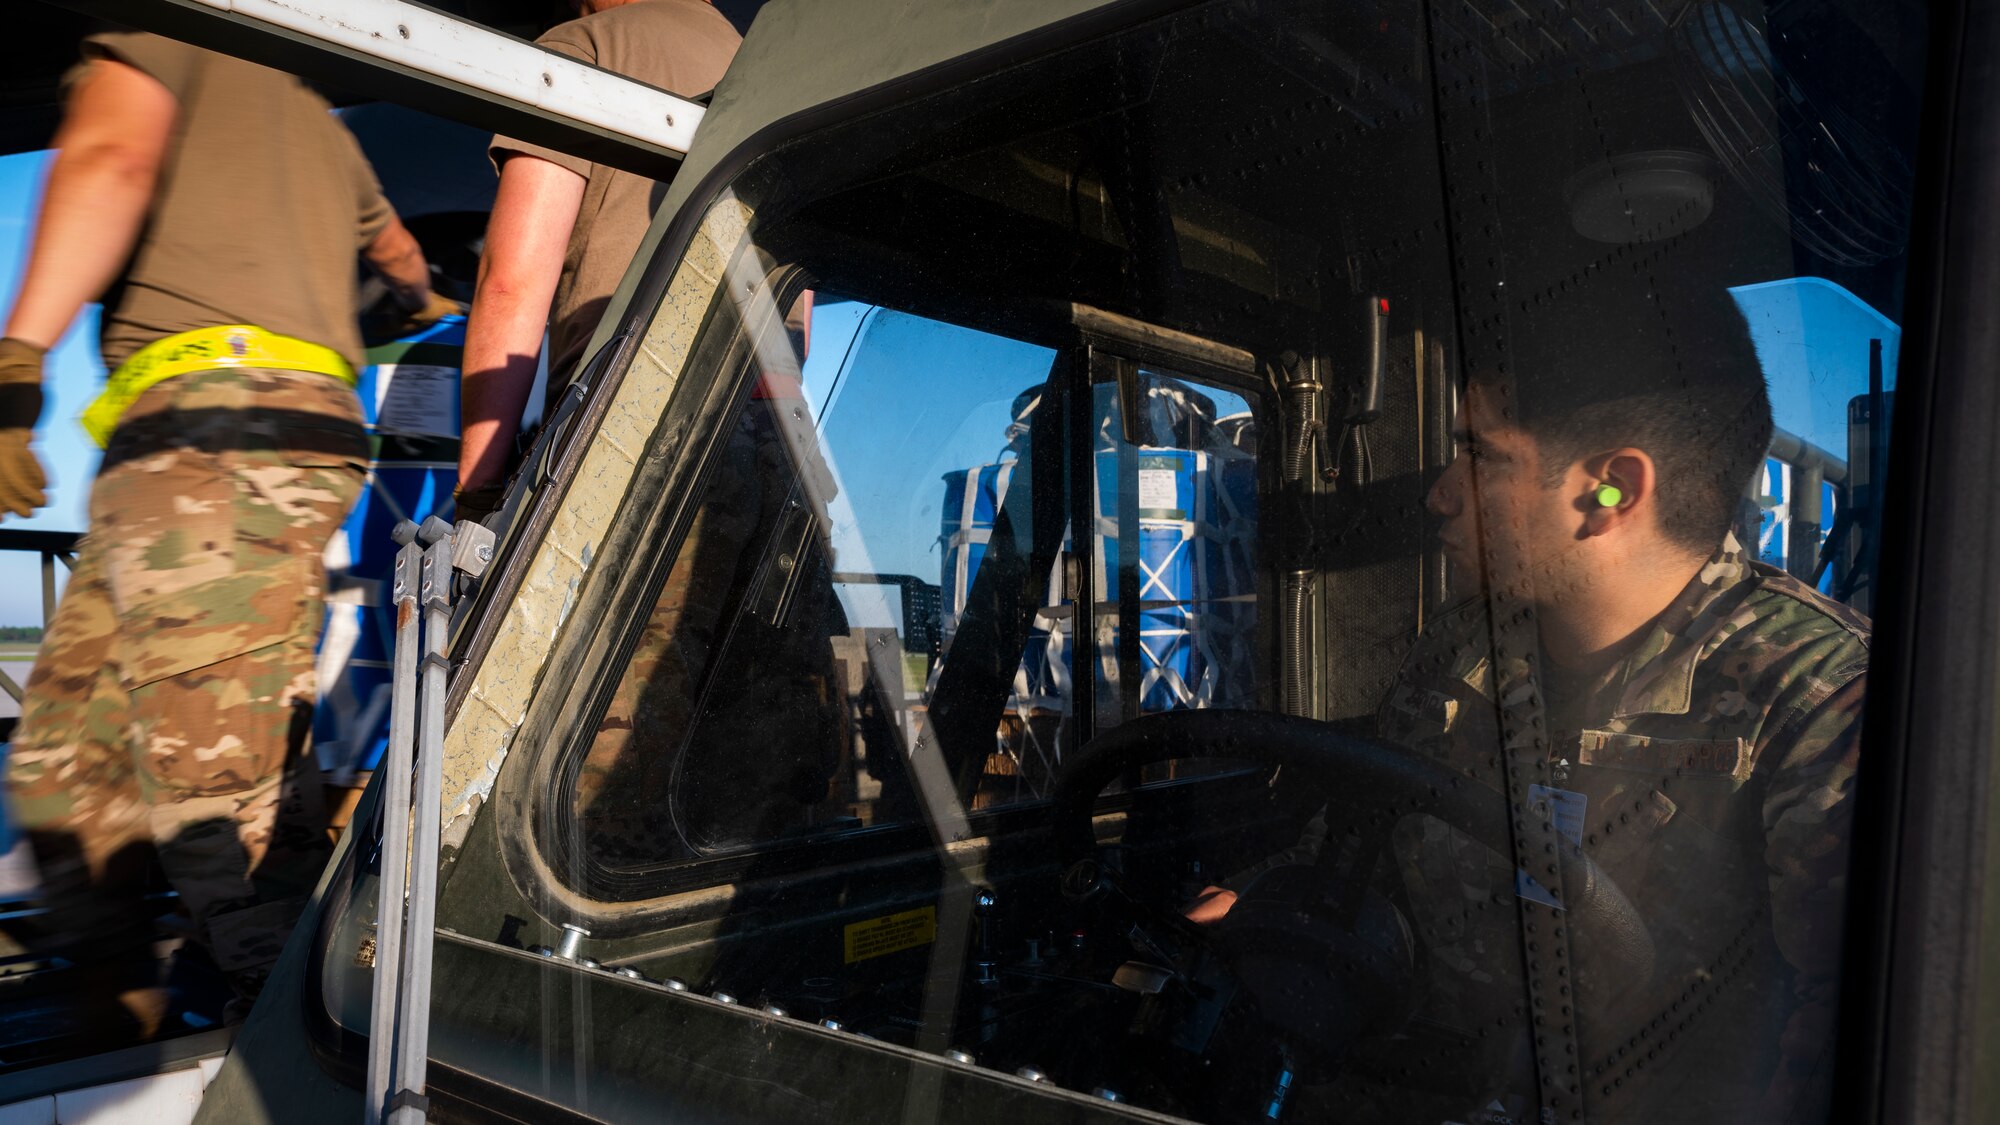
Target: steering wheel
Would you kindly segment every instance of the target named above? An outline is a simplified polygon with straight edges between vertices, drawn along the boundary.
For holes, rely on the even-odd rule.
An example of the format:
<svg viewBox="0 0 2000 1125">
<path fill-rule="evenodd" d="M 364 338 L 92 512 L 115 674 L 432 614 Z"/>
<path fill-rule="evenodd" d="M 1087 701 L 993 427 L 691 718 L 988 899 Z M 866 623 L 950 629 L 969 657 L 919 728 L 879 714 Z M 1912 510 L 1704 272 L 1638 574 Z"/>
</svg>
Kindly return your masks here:
<svg viewBox="0 0 2000 1125">
<path fill-rule="evenodd" d="M 1402 748 L 1336 732 L 1319 721 L 1257 711 L 1187 710 L 1152 714 L 1124 723 L 1083 746 L 1065 761 L 1055 781 L 1051 806 L 1064 895 L 1076 902 L 1099 904 L 1128 922 L 1136 946 L 1212 954 L 1253 1002 L 1259 1020 L 1284 1041 L 1287 1055 L 1333 1068 L 1355 1037 L 1392 1031 L 1415 1009 L 1425 957 L 1403 914 L 1375 886 L 1374 874 L 1395 826 L 1409 816 L 1429 815 L 1505 857 L 1513 855 L 1505 798 L 1491 788 Z M 1350 833 L 1360 840 L 1344 863 L 1274 869 L 1246 890 L 1224 920 L 1209 927 L 1190 923 L 1170 904 L 1147 902 L 1129 893 L 1122 873 L 1101 862 L 1091 812 L 1104 786 L 1129 770 L 1167 760 L 1198 757 L 1242 760 L 1295 773 L 1327 796 L 1328 850 L 1337 849 Z M 1572 928 L 1593 933 L 1600 967 L 1625 979 L 1642 979 L 1652 969 L 1653 945 L 1638 912 L 1599 867 L 1577 848 L 1558 847 Z"/>
</svg>

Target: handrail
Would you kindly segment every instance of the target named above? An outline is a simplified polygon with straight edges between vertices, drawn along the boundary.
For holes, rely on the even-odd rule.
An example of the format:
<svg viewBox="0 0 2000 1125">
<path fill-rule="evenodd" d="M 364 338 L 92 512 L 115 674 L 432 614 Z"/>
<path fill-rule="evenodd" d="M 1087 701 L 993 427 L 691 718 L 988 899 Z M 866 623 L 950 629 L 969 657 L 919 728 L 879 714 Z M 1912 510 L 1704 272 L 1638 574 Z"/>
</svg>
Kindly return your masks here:
<svg viewBox="0 0 2000 1125">
<path fill-rule="evenodd" d="M 40 530 L 0 527 L 0 551 L 34 551 L 73 554 L 81 537 L 80 532 Z"/>
<path fill-rule="evenodd" d="M 1836 484 L 1845 483 L 1849 468 L 1845 460 L 1795 434 L 1780 428 L 1774 429 L 1769 449 L 1770 456 L 1795 467 L 1818 467 L 1824 481 Z"/>
<path fill-rule="evenodd" d="M 0 551 L 33 552 L 40 556 L 43 601 L 42 627 L 46 629 L 54 617 L 57 603 L 55 563 L 59 561 L 73 571 L 76 565 L 75 551 L 82 534 L 76 532 L 10 528 L 0 528 Z M 0 667 L 0 687 L 17 703 L 23 702 L 26 690 Z"/>
<path fill-rule="evenodd" d="M 1843 512 L 1849 502 L 1846 491 L 1850 468 L 1845 460 L 1793 433 L 1782 429 L 1774 429 L 1768 452 L 1768 456 L 1792 467 L 1794 473 L 1788 497 L 1787 571 L 1809 584 L 1816 584 L 1821 554 L 1821 535 L 1824 519 L 1821 493 L 1822 483 L 1834 485 Z"/>
<path fill-rule="evenodd" d="M 941 588 L 912 575 L 857 572 L 834 572 L 830 580 L 836 584 L 896 586 L 899 590 L 903 620 L 903 638 L 906 651 L 937 656 L 942 645 L 937 615 Z"/>
</svg>

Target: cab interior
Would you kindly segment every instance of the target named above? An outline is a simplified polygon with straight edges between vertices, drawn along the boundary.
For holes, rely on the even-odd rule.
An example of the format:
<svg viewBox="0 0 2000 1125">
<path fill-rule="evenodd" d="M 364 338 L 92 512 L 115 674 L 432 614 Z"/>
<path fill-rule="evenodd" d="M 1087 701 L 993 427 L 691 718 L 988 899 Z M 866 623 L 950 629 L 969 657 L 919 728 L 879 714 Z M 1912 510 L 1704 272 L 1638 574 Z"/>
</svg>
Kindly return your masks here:
<svg viewBox="0 0 2000 1125">
<path fill-rule="evenodd" d="M 947 1107 L 954 1120 L 1078 1120 L 1158 1114 L 1228 1122 L 1331 1111 L 1400 1114 L 1475 1094 L 1460 1063 L 1482 1029 L 1408 1014 L 1434 967 L 1371 869 L 1343 873 L 1352 897 L 1278 935 L 1295 950 L 1235 972 L 1177 914 L 1198 889 L 1286 848 L 1333 790 L 1390 817 L 1429 782 L 1370 755 L 1376 708 L 1418 632 L 1468 589 L 1442 558 L 1423 497 L 1452 456 L 1451 426 L 1466 370 L 1504 357 L 1505 316 L 1564 298 L 1597 271 L 1647 269 L 1680 283 L 1727 287 L 1816 276 L 1878 309 L 1899 309 L 1909 155 L 1881 138 L 1911 136 L 1917 47 L 1840 3 L 1783 25 L 1796 57 L 1720 56 L 1709 32 L 1743 18 L 1732 3 L 1623 7 L 1575 20 L 1498 4 L 1271 2 L 1197 5 L 948 84 L 907 103 L 822 127 L 755 157 L 726 186 L 753 215 L 655 433 L 676 436 L 633 479 L 514 744 L 442 879 L 433 1042 L 438 1093 L 455 1112 L 577 1119 L 890 1120 Z M 365 1040 L 377 847 L 351 850 L 314 944 L 312 1024 L 323 1064 L 356 1078 Z M 1840 104 L 1850 167 L 1787 183 L 1711 113 L 1721 84 L 1756 64 Z M 1604 213 L 1603 183 L 1631 178 L 1650 155 L 1660 196 Z M 1829 572 L 1865 600 L 1866 537 L 1857 531 Z M 1304 722 L 1348 748 L 1324 760 L 1292 747 Z M 1200 557 L 1177 579 L 1153 536 Z M 1750 497 L 1740 534 L 1760 540 Z"/>
</svg>

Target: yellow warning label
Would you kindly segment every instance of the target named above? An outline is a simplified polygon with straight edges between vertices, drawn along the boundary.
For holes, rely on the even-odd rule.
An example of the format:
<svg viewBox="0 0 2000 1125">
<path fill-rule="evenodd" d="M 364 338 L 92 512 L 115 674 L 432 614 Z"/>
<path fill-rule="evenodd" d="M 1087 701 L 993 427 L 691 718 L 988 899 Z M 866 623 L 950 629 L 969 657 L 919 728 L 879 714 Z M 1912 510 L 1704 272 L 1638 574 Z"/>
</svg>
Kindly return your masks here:
<svg viewBox="0 0 2000 1125">
<path fill-rule="evenodd" d="M 852 924 L 844 928 L 844 960 L 849 964 L 931 943 L 936 938 L 936 910 L 932 905 Z"/>
</svg>

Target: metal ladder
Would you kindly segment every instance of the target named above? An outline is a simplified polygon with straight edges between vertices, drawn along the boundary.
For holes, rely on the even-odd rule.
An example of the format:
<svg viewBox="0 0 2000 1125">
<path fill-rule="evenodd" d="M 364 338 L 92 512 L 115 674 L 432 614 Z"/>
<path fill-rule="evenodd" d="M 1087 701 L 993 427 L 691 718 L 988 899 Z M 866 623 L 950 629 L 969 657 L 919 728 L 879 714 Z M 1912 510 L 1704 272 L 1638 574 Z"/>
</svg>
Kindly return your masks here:
<svg viewBox="0 0 2000 1125">
<path fill-rule="evenodd" d="M 393 570 L 392 597 L 396 617 L 389 740 L 382 765 L 381 866 L 378 882 L 376 969 L 371 1007 L 365 1112 L 366 1125 L 423 1125 L 430 1107 L 425 1092 L 442 790 L 441 758 L 445 724 L 449 636 L 457 573 L 477 578 L 492 560 L 495 533 L 474 521 L 453 524 L 433 515 L 420 526 L 405 520 L 392 533 L 400 547 Z"/>
</svg>

